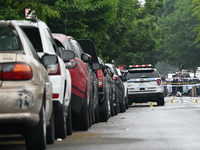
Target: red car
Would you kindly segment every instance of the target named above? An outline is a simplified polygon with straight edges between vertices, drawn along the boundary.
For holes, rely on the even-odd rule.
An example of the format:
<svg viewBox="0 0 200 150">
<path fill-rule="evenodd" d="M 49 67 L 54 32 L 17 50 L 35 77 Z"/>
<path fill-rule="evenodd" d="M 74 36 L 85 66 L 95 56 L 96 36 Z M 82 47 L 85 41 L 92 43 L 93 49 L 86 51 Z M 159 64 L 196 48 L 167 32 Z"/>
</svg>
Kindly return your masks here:
<svg viewBox="0 0 200 150">
<path fill-rule="evenodd" d="M 91 60 L 91 56 L 88 54 L 83 52 L 82 49 L 79 44 L 73 37 L 64 35 L 65 34 L 58 33 L 54 33 L 52 34 L 57 43 L 59 50 L 60 55 L 62 58 L 62 54 L 63 50 L 70 50 L 74 51 L 76 57 L 68 62 L 65 62 L 67 68 L 69 69 L 72 81 L 72 94 L 71 98 L 72 126 L 73 130 L 86 130 L 91 126 L 90 103 L 91 83 L 89 73 L 89 68 L 88 64 Z"/>
</svg>

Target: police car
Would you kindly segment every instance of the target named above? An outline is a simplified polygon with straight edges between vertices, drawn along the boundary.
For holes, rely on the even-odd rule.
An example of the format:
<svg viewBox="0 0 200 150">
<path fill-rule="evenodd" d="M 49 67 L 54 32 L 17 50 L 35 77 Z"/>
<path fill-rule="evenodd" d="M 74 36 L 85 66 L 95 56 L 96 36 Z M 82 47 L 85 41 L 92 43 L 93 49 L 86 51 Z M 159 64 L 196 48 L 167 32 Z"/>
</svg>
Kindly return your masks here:
<svg viewBox="0 0 200 150">
<path fill-rule="evenodd" d="M 133 103 L 153 102 L 157 102 L 157 105 L 161 106 L 164 105 L 164 87 L 162 82 L 161 77 L 159 73 L 156 69 L 156 68 L 151 65 L 151 64 L 148 64 L 144 65 L 130 65 L 124 75 L 128 80 L 127 79 L 128 95 L 129 105 L 131 105 Z"/>
</svg>

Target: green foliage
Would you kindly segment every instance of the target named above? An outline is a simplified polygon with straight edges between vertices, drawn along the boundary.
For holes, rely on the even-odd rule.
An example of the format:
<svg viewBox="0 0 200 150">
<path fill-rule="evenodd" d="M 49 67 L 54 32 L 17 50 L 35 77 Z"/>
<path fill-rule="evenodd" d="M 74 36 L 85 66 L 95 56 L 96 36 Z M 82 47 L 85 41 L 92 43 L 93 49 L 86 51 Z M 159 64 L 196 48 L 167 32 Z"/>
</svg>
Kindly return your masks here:
<svg viewBox="0 0 200 150">
<path fill-rule="evenodd" d="M 49 6 L 43 3 L 47 1 L 45 0 L 28 0 L 30 1 L 22 0 L 9 0 L 5 2 L 1 1 L 0 2 L 0 18 L 3 19 L 25 19 L 25 9 L 27 8 L 32 10 L 30 11 L 34 11 L 36 16 L 40 19 L 44 21 L 46 21 L 46 17 L 50 17 L 51 18 L 55 17 L 59 17 L 59 13 L 56 11 L 55 11 Z M 6 14 L 5 16 L 2 14 Z"/>
<path fill-rule="evenodd" d="M 85 39 L 85 38 L 93 40 L 97 48 L 99 56 L 103 58 L 107 62 L 114 60 L 115 64 L 124 64 L 137 63 L 155 60 L 157 59 L 151 59 L 146 55 L 159 52 L 155 51 L 156 47 L 161 44 L 162 33 L 157 24 L 158 18 L 156 13 L 162 6 L 162 0 L 146 0 L 145 6 L 140 6 L 137 0 L 128 0 L 124 1 L 118 0 L 27 0 L 7 0 L 6 3 L 0 0 L 0 15 L 1 19 L 24 19 L 24 9 L 29 8 L 34 11 L 39 19 L 46 21 L 52 32 L 64 33 L 72 36 L 76 39 Z"/>
<path fill-rule="evenodd" d="M 193 70 L 198 66 L 200 65 L 199 60 L 198 62 L 198 57 L 200 53 L 199 48 L 194 42 L 198 33 L 194 32 L 195 27 L 199 24 L 199 22 L 195 16 L 192 16 L 193 13 L 192 8 L 192 1 L 190 0 L 165 0 L 166 5 L 167 4 L 174 4 L 170 6 L 170 12 L 168 7 L 166 7 L 158 22 L 159 22 L 160 28 L 162 28 L 165 34 L 164 39 L 163 45 L 159 48 L 157 48 L 157 51 L 162 52 L 160 59 L 161 60 L 174 65 L 179 66 L 180 64 L 184 64 L 185 68 L 188 69 L 193 69 Z"/>
</svg>

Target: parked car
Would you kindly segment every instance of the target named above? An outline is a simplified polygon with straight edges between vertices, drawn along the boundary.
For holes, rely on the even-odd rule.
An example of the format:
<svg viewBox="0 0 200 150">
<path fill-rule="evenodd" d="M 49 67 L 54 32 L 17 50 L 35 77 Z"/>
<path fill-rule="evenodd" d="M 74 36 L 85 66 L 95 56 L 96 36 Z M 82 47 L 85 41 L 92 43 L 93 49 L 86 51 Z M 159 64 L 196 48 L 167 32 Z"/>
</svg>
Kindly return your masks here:
<svg viewBox="0 0 200 150">
<path fill-rule="evenodd" d="M 109 74 L 108 68 L 106 66 L 103 60 L 99 57 L 98 56 L 101 68 L 98 70 L 97 71 L 97 75 L 99 83 L 99 90 L 98 88 L 99 96 L 99 104 L 104 108 L 102 108 L 100 113 L 107 113 L 107 109 L 105 105 L 105 102 L 108 101 L 110 102 L 110 115 L 112 116 L 116 115 L 115 110 L 116 101 L 117 95 L 117 87 L 114 81 L 110 75 Z M 105 117 L 102 119 L 105 120 L 106 120 Z M 106 115 L 102 115 L 104 116 Z"/>
<path fill-rule="evenodd" d="M 53 85 L 53 96 L 52 94 L 54 109 L 55 131 L 55 138 L 60 138 L 64 139 L 66 137 L 67 133 L 67 127 L 66 122 L 68 111 L 69 108 L 70 110 L 71 90 L 71 78 L 69 70 L 65 67 L 65 64 L 62 59 L 58 56 L 58 63 L 54 65 L 51 66 L 51 71 L 49 74 L 50 79 Z M 34 19 L 36 20 L 25 21 L 27 20 L 20 21 L 16 21 L 17 25 L 18 24 L 28 37 L 32 43 L 37 52 L 40 57 L 47 54 L 55 54 L 59 55 L 59 51 L 56 44 L 54 39 L 53 38 L 50 30 L 46 24 L 42 21 L 38 19 Z"/>
<path fill-rule="evenodd" d="M 81 47 L 77 41 L 71 36 L 67 36 L 63 34 L 59 33 L 53 33 L 53 37 L 65 47 L 63 48 L 74 51 L 75 55 L 75 58 L 67 63 L 66 62 L 66 66 L 68 66 L 72 79 L 72 99 L 71 97 L 72 104 L 71 102 L 72 108 L 72 124 L 73 130 L 86 130 L 91 126 L 92 122 L 92 112 L 91 107 L 93 102 L 92 97 L 93 92 L 92 84 L 94 83 L 93 79 L 93 75 L 88 63 L 91 61 L 91 56 L 88 54 L 83 52 L 82 48 Z"/>
<path fill-rule="evenodd" d="M 80 39 L 82 40 L 77 40 L 77 41 L 80 45 L 83 51 L 83 52 L 87 53 L 91 56 L 91 60 L 88 64 L 89 71 L 91 83 L 91 91 L 90 95 L 91 103 L 91 121 L 92 124 L 96 122 L 96 123 L 99 122 L 99 112 L 98 93 L 98 82 L 97 77 L 95 71 L 100 68 L 100 66 L 98 60 L 97 55 L 93 41 L 86 39 Z"/>
<path fill-rule="evenodd" d="M 133 103 L 154 102 L 157 102 L 157 105 L 163 106 L 164 104 L 164 88 L 161 77 L 159 73 L 156 69 L 155 67 L 150 64 L 146 64 L 142 65 L 130 65 L 128 69 L 125 74 L 125 77 L 129 80 L 127 81 L 128 93 L 128 97 L 130 106 Z"/>
<path fill-rule="evenodd" d="M 123 73 L 124 75 L 124 71 L 123 71 L 118 68 L 116 68 L 118 75 L 123 83 L 124 87 L 124 91 L 125 105 L 127 110 L 129 107 L 128 94 L 127 81 L 126 77 L 124 77 Z"/>
<path fill-rule="evenodd" d="M 45 55 L 40 58 L 37 54 L 34 48 L 29 40 L 24 33 L 15 22 L 11 21 L 0 21 L 0 89 L 0 134 L 22 134 L 25 139 L 26 150 L 34 150 L 38 149 L 43 150 L 46 148 L 46 143 L 50 144 L 54 143 L 54 123 L 52 95 L 52 84 L 49 77 L 48 73 L 52 72 L 51 65 L 57 64 L 58 60 L 57 55 Z"/>
<path fill-rule="evenodd" d="M 118 74 L 117 70 L 113 64 L 106 63 L 106 66 L 109 67 L 112 73 L 111 72 L 112 77 L 115 82 L 116 85 L 118 89 L 118 95 L 120 110 L 120 112 L 125 112 L 126 110 L 126 106 L 125 99 L 124 94 L 125 96 L 124 91 L 124 87 L 123 83 Z"/>
</svg>

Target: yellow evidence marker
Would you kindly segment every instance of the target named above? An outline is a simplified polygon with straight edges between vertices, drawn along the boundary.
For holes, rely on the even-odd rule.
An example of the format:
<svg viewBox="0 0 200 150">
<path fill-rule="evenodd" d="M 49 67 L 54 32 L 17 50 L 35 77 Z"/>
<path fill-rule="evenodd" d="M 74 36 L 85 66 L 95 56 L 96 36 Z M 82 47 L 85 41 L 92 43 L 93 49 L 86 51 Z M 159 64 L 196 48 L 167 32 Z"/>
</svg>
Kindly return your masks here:
<svg viewBox="0 0 200 150">
<path fill-rule="evenodd" d="M 173 103 L 173 101 L 174 100 L 170 99 L 170 103 Z"/>
<path fill-rule="evenodd" d="M 197 100 L 196 98 L 195 103 L 198 103 L 198 99 Z"/>
<path fill-rule="evenodd" d="M 150 107 L 153 107 L 153 103 L 151 101 L 150 103 Z"/>
</svg>

